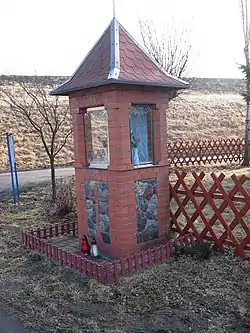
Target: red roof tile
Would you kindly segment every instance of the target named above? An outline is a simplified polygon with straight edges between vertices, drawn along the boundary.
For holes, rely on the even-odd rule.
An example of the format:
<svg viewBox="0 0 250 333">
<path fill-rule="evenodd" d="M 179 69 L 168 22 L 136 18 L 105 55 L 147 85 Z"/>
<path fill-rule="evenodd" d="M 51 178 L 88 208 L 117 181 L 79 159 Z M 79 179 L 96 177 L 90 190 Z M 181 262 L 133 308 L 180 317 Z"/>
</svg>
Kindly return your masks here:
<svg viewBox="0 0 250 333">
<path fill-rule="evenodd" d="M 129 34 L 118 22 L 115 17 L 109 26 L 69 80 L 51 92 L 52 95 L 66 95 L 73 91 L 77 91 L 92 87 L 95 87 L 111 83 L 135 84 L 142 85 L 164 86 L 179 89 L 188 87 L 187 83 L 168 74 L 145 53 L 137 43 Z"/>
</svg>

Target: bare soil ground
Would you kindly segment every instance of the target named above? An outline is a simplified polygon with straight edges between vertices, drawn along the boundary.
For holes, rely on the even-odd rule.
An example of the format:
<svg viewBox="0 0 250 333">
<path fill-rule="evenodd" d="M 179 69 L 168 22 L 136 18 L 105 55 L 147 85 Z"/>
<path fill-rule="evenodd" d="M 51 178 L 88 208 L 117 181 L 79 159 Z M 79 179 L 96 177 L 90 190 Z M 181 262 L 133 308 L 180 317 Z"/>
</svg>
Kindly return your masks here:
<svg viewBox="0 0 250 333">
<path fill-rule="evenodd" d="M 115 286 L 103 286 L 94 281 L 88 280 L 69 270 L 60 268 L 53 263 L 33 252 L 20 248 L 19 243 L 21 230 L 44 225 L 55 222 L 55 218 L 49 216 L 47 211 L 49 190 L 48 184 L 27 189 L 22 194 L 20 203 L 15 207 L 8 199 L 0 198 L 0 306 L 14 310 L 17 317 L 21 319 L 28 332 L 55 333 L 158 333 L 170 332 L 179 333 L 195 332 L 226 333 L 245 333 L 250 331 L 250 319 L 249 315 L 250 301 L 250 262 L 233 257 L 229 252 L 225 255 L 221 255 L 215 252 L 209 260 L 199 260 L 189 257 L 172 258 L 162 265 L 125 279 Z M 70 218 L 75 218 L 73 214 Z"/>
<path fill-rule="evenodd" d="M 242 80 L 237 80 L 196 79 L 192 84 L 190 91 L 179 95 L 175 100 L 171 101 L 167 116 L 168 118 L 169 141 L 184 140 L 194 140 L 228 138 L 242 138 L 244 133 L 244 103 L 240 93 L 242 89 Z M 37 136 L 29 131 L 26 123 L 22 120 L 13 118 L 9 109 L 4 106 L 0 102 L 0 170 L 8 168 L 7 149 L 5 141 L 5 137 L 1 135 L 6 132 L 11 132 L 15 134 L 16 154 L 18 165 L 20 169 L 43 167 L 48 165 L 48 160 L 41 143 Z M 73 143 L 71 137 L 65 147 L 58 156 L 56 161 L 57 165 L 67 165 L 73 162 Z M 53 78 L 46 77 L 40 78 L 45 83 L 51 82 L 57 78 Z M 8 77 L 5 79 L 0 77 L 0 85 L 8 85 Z M 58 84 L 63 80 L 58 80 Z M 65 102 L 64 98 L 61 103 Z"/>
</svg>

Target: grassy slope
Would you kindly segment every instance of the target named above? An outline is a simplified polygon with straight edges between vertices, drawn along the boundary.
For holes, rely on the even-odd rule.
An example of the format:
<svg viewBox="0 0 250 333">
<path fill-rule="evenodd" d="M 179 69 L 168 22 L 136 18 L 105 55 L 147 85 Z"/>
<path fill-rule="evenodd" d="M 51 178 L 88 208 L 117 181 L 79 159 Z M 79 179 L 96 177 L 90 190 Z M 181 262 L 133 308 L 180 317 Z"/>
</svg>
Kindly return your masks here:
<svg viewBox="0 0 250 333">
<path fill-rule="evenodd" d="M 182 94 L 170 103 L 168 118 L 168 131 L 170 140 L 195 140 L 221 138 L 229 138 L 242 137 L 244 133 L 244 104 L 241 96 L 237 93 L 239 84 L 229 80 L 220 81 L 204 79 L 203 81 L 199 80 L 193 84 L 191 92 Z M 24 168 L 42 167 L 49 164 L 45 154 L 39 139 L 33 133 L 29 133 L 26 124 L 18 119 L 13 119 L 8 109 L 0 106 L 0 134 L 5 133 L 6 131 L 15 133 L 16 151 L 16 155 L 19 167 Z M 73 159 L 73 149 L 72 138 L 69 138 L 68 144 L 62 151 L 57 159 L 57 164 L 61 165 L 71 163 Z M 7 150 L 4 137 L 0 135 L 0 169 L 7 169 Z M 0 84 L 4 83 L 0 79 Z"/>
<path fill-rule="evenodd" d="M 171 141 L 178 140 L 200 140 L 204 139 L 229 138 L 243 137 L 244 131 L 244 104 L 240 95 L 231 93 L 223 94 L 214 93 L 210 94 L 205 94 L 201 92 L 191 92 L 193 93 L 180 95 L 180 96 L 170 103 L 169 122 L 169 137 Z"/>
</svg>

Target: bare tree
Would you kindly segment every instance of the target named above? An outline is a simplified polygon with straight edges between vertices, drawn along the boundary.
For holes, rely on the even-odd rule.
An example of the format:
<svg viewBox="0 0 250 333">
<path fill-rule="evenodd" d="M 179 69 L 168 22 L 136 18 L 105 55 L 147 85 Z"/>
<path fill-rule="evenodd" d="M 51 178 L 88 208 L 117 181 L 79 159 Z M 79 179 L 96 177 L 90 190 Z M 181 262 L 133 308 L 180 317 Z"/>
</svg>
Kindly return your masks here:
<svg viewBox="0 0 250 333">
<path fill-rule="evenodd" d="M 249 166 L 250 162 L 250 70 L 249 49 L 250 27 L 250 23 L 248 17 L 248 0 L 240 0 L 241 8 L 241 16 L 243 29 L 244 39 L 244 48 L 245 64 L 239 66 L 244 75 L 246 84 L 244 93 L 242 94 L 246 102 L 246 110 L 245 133 L 245 147 L 243 163 L 244 166 Z"/>
<path fill-rule="evenodd" d="M 0 97 L 3 102 L 10 107 L 13 116 L 25 121 L 30 130 L 36 133 L 40 139 L 47 154 L 49 159 L 51 171 L 52 199 L 55 202 L 56 194 L 55 163 L 56 157 L 66 144 L 68 139 L 72 133 L 71 123 L 69 121 L 69 107 L 59 103 L 59 98 L 55 97 L 49 96 L 49 91 L 54 87 L 46 85 L 36 79 L 31 82 L 27 80 L 18 78 L 15 78 L 8 86 L 0 87 Z"/>
<path fill-rule="evenodd" d="M 184 76 L 188 68 L 189 61 L 191 48 L 191 44 L 189 40 L 188 35 L 189 31 L 185 29 L 177 31 L 178 29 L 172 28 L 170 32 L 166 34 L 165 32 L 161 34 L 158 33 L 153 22 L 146 20 L 140 20 L 139 23 L 141 36 L 145 47 L 147 51 L 154 60 L 170 74 L 174 76 L 179 78 Z"/>
</svg>

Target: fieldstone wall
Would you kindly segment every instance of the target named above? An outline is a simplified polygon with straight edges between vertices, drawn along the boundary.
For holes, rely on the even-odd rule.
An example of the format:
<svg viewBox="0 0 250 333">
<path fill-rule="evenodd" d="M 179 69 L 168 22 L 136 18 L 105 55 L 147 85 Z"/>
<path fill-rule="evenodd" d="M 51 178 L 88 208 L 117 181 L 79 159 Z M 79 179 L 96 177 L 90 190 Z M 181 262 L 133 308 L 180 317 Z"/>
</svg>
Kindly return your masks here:
<svg viewBox="0 0 250 333">
<path fill-rule="evenodd" d="M 88 232 L 88 236 L 91 238 L 96 238 L 97 227 L 99 229 L 104 243 L 111 244 L 110 231 L 110 222 L 108 210 L 108 182 L 103 182 L 91 180 L 86 180 L 85 183 L 86 205 L 87 216 Z"/>
<path fill-rule="evenodd" d="M 104 243 L 110 244 L 111 243 L 110 230 L 110 221 L 108 207 L 108 183 L 106 182 L 97 182 L 99 183 L 98 190 L 98 196 L 99 200 L 98 205 L 99 213 L 100 225 L 100 229 L 101 233 Z"/>
<path fill-rule="evenodd" d="M 158 236 L 158 221 L 157 204 L 156 183 L 156 179 L 149 179 L 147 180 L 135 181 L 136 206 L 137 220 L 137 242 L 138 244 L 146 242 L 150 240 L 156 239 Z"/>
</svg>

